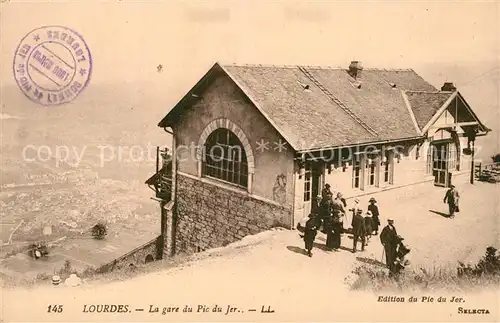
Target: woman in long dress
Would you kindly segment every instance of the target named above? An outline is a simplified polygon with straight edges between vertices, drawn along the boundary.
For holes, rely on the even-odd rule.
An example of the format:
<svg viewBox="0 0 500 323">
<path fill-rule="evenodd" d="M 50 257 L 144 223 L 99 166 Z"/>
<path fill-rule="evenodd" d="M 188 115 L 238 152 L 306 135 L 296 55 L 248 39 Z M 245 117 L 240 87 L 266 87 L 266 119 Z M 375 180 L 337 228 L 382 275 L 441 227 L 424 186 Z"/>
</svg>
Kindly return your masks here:
<svg viewBox="0 0 500 323">
<path fill-rule="evenodd" d="M 344 207 L 343 203 L 341 199 L 341 194 L 339 193 L 338 197 L 332 201 L 332 209 L 331 226 L 330 230 L 331 234 L 331 248 L 336 251 L 340 248 L 341 242 L 341 235 L 343 231 L 343 227 Z"/>
<path fill-rule="evenodd" d="M 344 224 L 350 226 L 346 229 L 348 229 L 348 232 L 352 232 L 352 226 L 351 224 L 354 217 L 359 211 L 361 211 L 359 200 L 358 198 L 355 198 L 353 207 L 348 210 L 352 212 L 349 217 L 346 213 L 346 217 L 345 222 Z"/>
<path fill-rule="evenodd" d="M 323 223 L 323 229 L 327 236 L 326 242 L 326 246 L 329 250 L 333 249 L 333 225 L 332 218 L 333 202 L 331 198 L 328 202 L 328 205 L 325 211 Z"/>
<path fill-rule="evenodd" d="M 332 233 L 333 238 L 332 247 L 337 252 L 341 245 L 341 235 L 343 230 L 342 225 L 342 223 L 343 213 L 340 212 L 332 218 L 332 228 L 333 234 Z"/>
<path fill-rule="evenodd" d="M 331 216 L 328 217 L 324 219 L 324 224 L 327 237 L 326 242 L 326 246 L 328 250 L 332 250 L 333 249 L 334 241 L 334 236 L 333 225 Z"/>
<path fill-rule="evenodd" d="M 380 223 L 378 206 L 376 205 L 377 201 L 372 196 L 369 201 L 370 205 L 368 207 L 368 211 L 370 211 L 372 215 L 372 223 L 373 227 L 372 228 L 375 232 L 374 231 L 374 235 L 377 235 L 378 234 L 378 230 Z"/>
</svg>

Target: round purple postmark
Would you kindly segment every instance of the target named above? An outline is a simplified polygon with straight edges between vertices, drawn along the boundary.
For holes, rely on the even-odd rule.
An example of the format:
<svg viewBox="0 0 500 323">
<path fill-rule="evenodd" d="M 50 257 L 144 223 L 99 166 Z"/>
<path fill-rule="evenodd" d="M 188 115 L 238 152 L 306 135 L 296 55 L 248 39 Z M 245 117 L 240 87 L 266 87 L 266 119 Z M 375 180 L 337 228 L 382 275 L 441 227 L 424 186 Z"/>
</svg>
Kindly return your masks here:
<svg viewBox="0 0 500 323">
<path fill-rule="evenodd" d="M 77 97 L 90 81 L 92 69 L 92 63 L 91 54 L 82 36 L 70 28 L 62 26 L 44 26 L 31 31 L 22 39 L 14 54 L 13 69 L 15 79 L 19 87 L 26 96 L 33 101 L 46 106 L 67 103 Z"/>
</svg>

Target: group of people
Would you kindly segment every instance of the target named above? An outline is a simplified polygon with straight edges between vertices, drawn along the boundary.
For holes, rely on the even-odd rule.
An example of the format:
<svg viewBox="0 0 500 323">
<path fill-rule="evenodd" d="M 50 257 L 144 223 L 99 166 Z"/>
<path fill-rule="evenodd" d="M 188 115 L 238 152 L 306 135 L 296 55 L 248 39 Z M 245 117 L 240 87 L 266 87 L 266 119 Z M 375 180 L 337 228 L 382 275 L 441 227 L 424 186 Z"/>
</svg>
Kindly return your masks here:
<svg viewBox="0 0 500 323">
<path fill-rule="evenodd" d="M 347 210 L 347 203 L 341 192 L 337 193 L 335 199 L 333 193 L 331 192 L 330 185 L 326 184 L 321 196 L 318 196 L 311 213 L 316 219 L 316 227 L 327 235 L 326 247 L 332 250 L 338 250 L 341 243 L 341 237 L 343 233 L 352 233 L 354 238 L 353 247 L 353 252 L 356 252 L 358 242 L 362 242 L 361 250 L 364 250 L 365 245 L 369 242 L 371 235 L 377 235 L 380 223 L 377 202 L 373 197 L 369 200 L 369 205 L 365 213 L 359 203 L 358 197 L 354 201 L 354 205 Z"/>
<path fill-rule="evenodd" d="M 349 233 L 353 235 L 353 245 L 352 252 L 356 254 L 358 243 L 361 243 L 361 251 L 364 251 L 365 247 L 369 242 L 372 235 L 377 235 L 380 224 L 380 213 L 374 197 L 370 198 L 366 213 L 363 210 L 357 197 L 354 201 L 354 205 L 346 211 L 347 205 L 342 193 L 338 192 L 334 199 L 334 195 L 330 189 L 330 185 L 326 184 L 321 196 L 318 196 L 306 221 L 304 227 L 299 229 L 304 232 L 303 236 L 306 251 L 309 257 L 312 257 L 312 251 L 317 233 L 318 229 L 327 235 L 326 246 L 329 250 L 338 251 L 341 245 L 341 240 L 342 234 Z M 384 248 L 385 257 L 387 266 L 393 274 L 400 271 L 405 261 L 405 256 L 409 253 L 409 249 L 402 243 L 403 238 L 398 235 L 394 226 L 394 220 L 389 219 L 387 224 L 380 233 L 380 240 Z"/>
</svg>

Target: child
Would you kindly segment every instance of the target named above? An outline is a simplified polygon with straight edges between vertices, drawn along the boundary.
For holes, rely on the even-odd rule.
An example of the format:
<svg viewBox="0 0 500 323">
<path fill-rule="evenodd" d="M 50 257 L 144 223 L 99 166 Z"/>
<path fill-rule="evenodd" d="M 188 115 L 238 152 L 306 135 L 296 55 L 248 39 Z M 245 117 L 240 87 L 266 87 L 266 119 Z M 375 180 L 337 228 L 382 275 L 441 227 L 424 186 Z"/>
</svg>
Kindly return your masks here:
<svg viewBox="0 0 500 323">
<path fill-rule="evenodd" d="M 398 241 L 396 255 L 390 274 L 393 276 L 398 277 L 401 272 L 407 267 L 410 265 L 409 254 L 411 250 L 408 246 L 404 245 L 402 241 L 405 239 L 398 235 Z"/>
</svg>

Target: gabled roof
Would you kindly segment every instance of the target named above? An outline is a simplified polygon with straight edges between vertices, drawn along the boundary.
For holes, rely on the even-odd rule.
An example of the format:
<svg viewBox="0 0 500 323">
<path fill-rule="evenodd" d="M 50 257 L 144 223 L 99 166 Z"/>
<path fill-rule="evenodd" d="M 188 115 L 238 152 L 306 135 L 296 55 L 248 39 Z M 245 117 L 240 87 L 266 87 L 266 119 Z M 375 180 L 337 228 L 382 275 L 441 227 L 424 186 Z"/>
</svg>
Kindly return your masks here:
<svg viewBox="0 0 500 323">
<path fill-rule="evenodd" d="M 482 123 L 474 112 L 470 107 L 463 97 L 460 92 L 456 91 L 452 92 L 448 92 L 450 95 L 440 108 L 436 111 L 422 128 L 422 132 L 427 132 L 430 128 L 443 113 L 447 110 L 455 117 L 455 122 L 461 126 L 464 131 L 476 131 L 480 135 L 484 135 L 488 133 L 492 129 L 490 129 Z M 455 106 L 457 110 L 454 111 L 452 105 L 454 104 L 451 102 L 455 102 Z M 464 109 L 459 109 L 457 105 L 463 106 Z"/>
<path fill-rule="evenodd" d="M 418 125 L 420 129 L 423 129 L 431 119 L 450 97 L 452 94 L 452 92 L 434 92 L 412 91 L 406 91 L 405 93 L 408 98 L 409 103 Z"/>
<path fill-rule="evenodd" d="M 216 63 L 159 124 L 160 128 L 173 125 L 184 107 L 193 103 L 199 93 L 209 84 L 211 78 L 223 74 L 229 77 L 293 148 L 297 151 L 315 150 L 356 144 L 403 140 L 421 136 L 421 130 L 450 97 L 451 92 L 441 92 L 427 82 L 411 69 L 363 69 L 361 77 L 356 80 L 344 68 L 284 66 L 238 65 L 223 65 Z"/>
<path fill-rule="evenodd" d="M 457 96 L 465 106 L 472 119 L 473 120 L 477 122 L 479 126 L 477 130 L 484 135 L 488 134 L 487 133 L 492 131 L 492 129 L 488 127 L 482 122 L 480 120 L 474 111 L 466 101 L 465 99 L 460 92 L 457 91 Z"/>
</svg>

